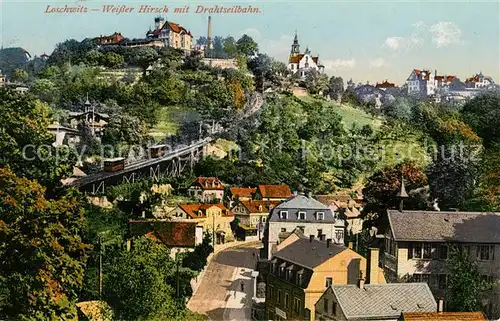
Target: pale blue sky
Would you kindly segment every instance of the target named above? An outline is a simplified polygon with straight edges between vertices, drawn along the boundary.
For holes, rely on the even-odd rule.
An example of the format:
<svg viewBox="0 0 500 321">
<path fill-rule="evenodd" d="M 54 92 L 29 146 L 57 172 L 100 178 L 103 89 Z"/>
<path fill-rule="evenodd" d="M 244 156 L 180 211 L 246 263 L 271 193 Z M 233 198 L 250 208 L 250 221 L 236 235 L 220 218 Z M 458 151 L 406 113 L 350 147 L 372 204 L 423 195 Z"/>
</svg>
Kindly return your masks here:
<svg viewBox="0 0 500 321">
<path fill-rule="evenodd" d="M 498 1 L 477 2 L 453 1 L 354 1 L 232 1 L 174 1 L 88 0 L 81 2 L 71 1 L 24 1 L 0 0 L 2 39 L 4 46 L 22 46 L 33 55 L 51 52 L 56 43 L 71 38 L 79 40 L 117 31 L 130 38 L 142 37 L 153 22 L 155 14 L 132 13 L 119 15 L 99 12 L 90 12 L 86 14 L 45 14 L 46 6 L 84 6 L 101 9 L 103 4 L 126 5 L 137 8 L 144 4 L 156 6 L 168 5 L 170 9 L 190 3 L 192 13 L 186 14 L 167 13 L 167 19 L 181 24 L 191 31 L 195 37 L 206 34 L 207 14 L 195 14 L 196 6 L 201 5 L 208 7 L 216 4 L 228 6 L 236 5 L 260 7 L 262 14 L 212 14 L 214 35 L 239 37 L 243 32 L 253 36 L 259 43 L 261 50 L 282 61 L 286 61 L 295 29 L 297 29 L 302 51 L 307 45 L 314 54 L 319 54 L 330 75 L 340 75 L 346 80 L 351 77 L 357 82 L 375 82 L 387 79 L 402 85 L 413 68 L 437 70 L 439 74 L 456 74 L 462 79 L 480 71 L 499 81 L 500 69 L 499 64 L 500 56 L 499 23 L 500 9 Z"/>
</svg>

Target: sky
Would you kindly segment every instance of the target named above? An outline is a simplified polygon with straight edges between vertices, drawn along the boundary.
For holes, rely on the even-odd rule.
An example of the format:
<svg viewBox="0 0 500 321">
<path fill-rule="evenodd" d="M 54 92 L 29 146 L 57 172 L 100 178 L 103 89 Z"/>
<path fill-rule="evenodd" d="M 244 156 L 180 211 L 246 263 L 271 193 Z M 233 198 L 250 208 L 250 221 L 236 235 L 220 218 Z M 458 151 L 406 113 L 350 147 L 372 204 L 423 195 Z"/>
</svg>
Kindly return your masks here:
<svg viewBox="0 0 500 321">
<path fill-rule="evenodd" d="M 319 59 L 328 74 L 363 83 L 374 83 L 386 80 L 402 86 L 413 69 L 427 69 L 442 75 L 455 75 L 463 80 L 480 71 L 500 82 L 500 1 L 495 0 L 485 1 L 382 1 L 378 0 L 364 1 L 353 0 L 345 1 L 280 1 L 266 0 L 213 2 L 204 0 L 193 1 L 123 0 L 55 0 L 20 1 L 16 0 L 0 0 L 0 11 L 1 41 L 4 47 L 21 46 L 33 55 L 50 54 L 58 42 L 73 38 L 77 40 L 120 32 L 127 38 L 141 38 L 154 23 L 155 13 L 138 13 L 140 6 L 168 7 L 168 13 L 162 14 L 166 19 L 180 24 L 192 32 L 194 37 L 206 36 L 208 15 L 212 16 L 213 35 L 238 37 L 246 33 L 258 42 L 260 50 L 283 62 L 287 61 L 294 35 L 297 29 L 301 51 L 308 47 L 314 55 L 319 54 Z M 216 5 L 230 7 L 236 5 L 259 8 L 260 13 L 195 13 L 199 5 L 209 9 Z M 65 7 L 85 6 L 90 10 L 86 13 L 46 13 L 47 8 Z M 103 5 L 125 6 L 134 8 L 133 12 L 118 14 L 102 12 Z M 174 8 L 189 5 L 189 13 L 174 13 Z"/>
</svg>

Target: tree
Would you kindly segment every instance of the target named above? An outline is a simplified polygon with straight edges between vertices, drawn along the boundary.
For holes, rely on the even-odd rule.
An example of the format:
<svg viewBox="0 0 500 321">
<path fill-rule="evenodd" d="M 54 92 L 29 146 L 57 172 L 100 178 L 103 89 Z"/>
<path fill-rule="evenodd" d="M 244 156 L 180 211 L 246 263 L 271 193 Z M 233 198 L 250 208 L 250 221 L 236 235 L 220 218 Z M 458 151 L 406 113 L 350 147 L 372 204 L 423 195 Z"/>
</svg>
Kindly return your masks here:
<svg viewBox="0 0 500 321">
<path fill-rule="evenodd" d="M 102 64 L 107 67 L 112 68 L 119 68 L 123 66 L 124 64 L 124 60 L 123 56 L 116 53 L 111 52 L 105 53 L 101 59 Z"/>
<path fill-rule="evenodd" d="M 394 101 L 389 104 L 382 106 L 382 112 L 387 116 L 399 120 L 410 121 L 412 110 L 412 101 L 407 97 L 397 97 Z"/>
<path fill-rule="evenodd" d="M 238 54 L 238 48 L 236 42 L 234 38 L 230 36 L 227 36 L 223 41 L 223 46 L 224 50 L 230 59 L 231 58 L 235 58 Z"/>
<path fill-rule="evenodd" d="M 61 198 L 49 200 L 44 197 L 45 189 L 38 182 L 18 177 L 8 167 L 0 168 L 0 238 L 0 269 L 2 273 L 0 280 L 0 286 L 7 295 L 0 298 L 1 311 L 7 318 L 27 320 L 76 320 L 75 303 L 82 283 L 86 259 L 90 248 L 82 241 L 80 233 L 85 225 L 81 204 L 74 192 L 69 192 Z"/>
<path fill-rule="evenodd" d="M 23 69 L 15 69 L 12 74 L 11 77 L 11 81 L 14 82 L 26 83 L 28 80 L 28 73 Z"/>
<path fill-rule="evenodd" d="M 500 95 L 499 91 L 488 91 L 474 98 L 465 104 L 461 112 L 463 118 L 468 125 L 483 139 L 485 147 L 488 148 L 495 144 L 500 143 L 500 109 L 497 107 L 500 106 Z"/>
<path fill-rule="evenodd" d="M 113 309 L 117 317 L 121 320 L 164 320 L 178 317 L 184 310 L 182 302 L 174 299 L 175 293 L 172 287 L 166 281 L 176 270 L 175 262 L 169 257 L 170 251 L 161 244 L 146 238 L 142 238 L 135 241 L 131 251 L 117 251 L 105 266 L 105 271 L 103 283 L 103 293 L 104 299 Z"/>
<path fill-rule="evenodd" d="M 41 100 L 49 104 L 50 105 L 55 104 L 59 101 L 60 97 L 60 93 L 59 88 L 52 80 L 41 78 L 43 79 L 36 79 L 32 87 L 31 88 L 31 92 L 35 95 Z"/>
<path fill-rule="evenodd" d="M 304 82 L 307 89 L 311 94 L 319 94 L 323 92 L 327 89 L 328 83 L 328 79 L 327 75 L 321 73 L 316 70 L 312 69 L 314 70 L 311 70 L 306 73 L 306 77 Z"/>
<path fill-rule="evenodd" d="M 53 147 L 54 137 L 47 129 L 50 123 L 50 108 L 36 99 L 30 94 L 24 95 L 0 88 L 0 151 L 0 167 L 10 166 L 11 170 L 19 176 L 23 176 L 31 180 L 36 180 L 46 187 L 49 193 L 53 193 L 55 187 L 60 186 L 60 180 L 69 176 L 76 159 L 67 147 Z"/>
<path fill-rule="evenodd" d="M 472 312 L 479 311 L 482 307 L 481 298 L 484 293 L 490 286 L 486 281 L 482 279 L 477 263 L 469 256 L 467 252 L 456 247 L 451 247 L 449 258 L 446 264 L 448 279 L 447 283 L 448 291 L 448 298 L 449 310 L 457 312 Z"/>
<path fill-rule="evenodd" d="M 329 80 L 328 85 L 328 93 L 330 97 L 330 98 L 335 99 L 344 92 L 344 87 L 343 78 L 339 77 L 332 76 Z"/>
<path fill-rule="evenodd" d="M 208 257 L 213 251 L 212 242 L 212 238 L 210 233 L 205 233 L 202 243 L 196 246 L 193 252 L 189 252 L 184 258 L 182 262 L 182 266 L 190 269 L 194 271 L 200 271 L 206 266 Z"/>
<path fill-rule="evenodd" d="M 237 41 L 236 45 L 239 53 L 248 57 L 255 55 L 259 51 L 258 48 L 258 44 L 249 36 L 245 34 Z"/>
<path fill-rule="evenodd" d="M 18 47 L 14 47 L 10 48 L 4 48 L 0 49 L 0 69 L 3 73 L 10 76 L 15 69 L 20 69 L 25 68 L 28 63 L 29 59 L 29 55 L 25 49 Z"/>
<path fill-rule="evenodd" d="M 97 50 L 91 50 L 86 53 L 83 59 L 86 65 L 91 66 L 97 66 L 101 64 L 103 60 L 104 55 L 100 52 Z"/>
<path fill-rule="evenodd" d="M 424 188 L 427 184 L 427 175 L 412 161 L 405 161 L 393 167 L 386 167 L 376 172 L 369 177 L 363 189 L 363 195 L 365 200 L 368 204 L 364 209 L 364 214 L 373 213 L 377 213 L 382 216 L 386 209 L 399 208 L 400 200 L 397 195 L 401 185 L 401 177 L 404 181 L 406 190 L 411 195 L 410 191 Z M 405 201 L 405 209 L 426 209 L 426 200 L 411 197 Z"/>
<path fill-rule="evenodd" d="M 130 63 L 141 68 L 144 71 L 154 62 L 159 58 L 158 52 L 154 48 L 150 47 L 134 47 L 130 53 L 130 57 L 129 59 Z"/>
<path fill-rule="evenodd" d="M 116 146 L 120 143 L 123 142 L 127 143 L 131 145 L 135 145 L 143 143 L 144 138 L 147 134 L 147 129 L 144 123 L 135 117 L 129 115 L 123 114 L 125 115 L 115 115 L 106 126 L 103 132 L 102 143 L 111 145 Z"/>
</svg>

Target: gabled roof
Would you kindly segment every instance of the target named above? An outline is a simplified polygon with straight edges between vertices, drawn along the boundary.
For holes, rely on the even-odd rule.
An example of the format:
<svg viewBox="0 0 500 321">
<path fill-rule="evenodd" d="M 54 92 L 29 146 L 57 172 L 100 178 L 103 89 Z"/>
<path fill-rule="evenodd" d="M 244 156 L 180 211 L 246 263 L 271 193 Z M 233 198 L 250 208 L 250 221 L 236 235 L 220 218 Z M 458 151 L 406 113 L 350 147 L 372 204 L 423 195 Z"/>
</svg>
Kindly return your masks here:
<svg viewBox="0 0 500 321">
<path fill-rule="evenodd" d="M 380 83 L 377 82 L 375 87 L 378 88 L 386 88 L 395 87 L 395 84 L 393 83 L 388 82 L 386 79 L 384 82 Z"/>
<path fill-rule="evenodd" d="M 231 187 L 230 190 L 230 192 L 233 197 L 247 197 L 251 198 L 255 193 L 257 189 L 258 188 L 253 188 L 247 187 L 249 188 L 237 187 Z"/>
<path fill-rule="evenodd" d="M 165 23 L 159 28 L 155 29 L 152 33 L 153 36 L 158 36 L 161 31 L 161 30 L 169 28 L 168 29 L 176 33 L 184 33 L 190 35 L 191 35 L 190 31 L 189 31 L 179 24 L 169 21 L 165 21 Z"/>
<path fill-rule="evenodd" d="M 396 241 L 449 242 L 488 243 L 500 243 L 500 213 L 472 212 L 454 212 L 432 211 L 406 211 L 400 212 L 396 210 L 388 210 L 388 217 L 391 230 L 393 236 Z"/>
<path fill-rule="evenodd" d="M 295 56 L 290 56 L 289 59 L 289 63 L 294 63 L 298 64 L 305 55 L 306 54 L 299 54 Z M 312 57 L 312 59 L 314 62 L 314 63 L 318 64 L 319 57 L 315 56 L 317 57 Z"/>
<path fill-rule="evenodd" d="M 429 80 L 429 75 L 432 73 L 428 70 L 424 70 L 414 69 L 413 71 L 419 80 L 420 78 L 421 80 L 421 74 L 424 73 L 425 73 L 425 77 L 424 78 L 425 80 Z"/>
<path fill-rule="evenodd" d="M 129 223 L 130 236 L 145 236 L 160 242 L 169 247 L 194 247 L 196 244 L 196 228 L 197 222 L 193 221 L 177 221 L 155 220 L 130 220 Z"/>
<path fill-rule="evenodd" d="M 193 183 L 191 186 L 197 185 L 198 186 L 205 190 L 223 190 L 225 186 L 224 185 L 218 178 L 214 177 L 198 177 Z"/>
<path fill-rule="evenodd" d="M 273 258 L 279 258 L 294 264 L 311 270 L 347 249 L 346 247 L 331 243 L 329 248 L 326 243 L 316 240 L 312 240 L 301 238 L 277 252 L 273 254 Z"/>
<path fill-rule="evenodd" d="M 294 195 L 291 191 L 290 187 L 287 185 L 259 185 L 258 190 L 260 194 L 263 199 L 268 198 L 288 198 Z"/>
<path fill-rule="evenodd" d="M 250 213 L 268 213 L 274 208 L 280 204 L 280 201 L 255 200 L 250 200 L 248 201 L 240 201 L 240 204 L 246 208 L 249 212 Z"/>
<path fill-rule="evenodd" d="M 485 321 L 487 320 L 482 312 L 438 312 L 428 313 L 410 312 L 402 313 L 403 321 Z"/>
<path fill-rule="evenodd" d="M 206 210 L 214 206 L 219 208 L 222 212 L 222 216 L 225 217 L 230 217 L 235 215 L 222 204 L 218 203 L 220 204 L 184 204 L 178 205 L 180 209 L 181 209 L 192 218 L 194 219 L 201 218 L 205 218 L 206 216 Z"/>
<path fill-rule="evenodd" d="M 338 303 L 340 308 L 348 320 L 364 320 L 372 318 L 385 318 L 389 317 L 397 319 L 402 312 L 410 311 L 415 312 L 432 312 L 437 310 L 437 305 L 432 293 L 426 283 L 392 283 L 390 284 L 365 284 L 363 289 L 355 285 L 332 285 L 330 289 L 333 293 Z"/>
</svg>

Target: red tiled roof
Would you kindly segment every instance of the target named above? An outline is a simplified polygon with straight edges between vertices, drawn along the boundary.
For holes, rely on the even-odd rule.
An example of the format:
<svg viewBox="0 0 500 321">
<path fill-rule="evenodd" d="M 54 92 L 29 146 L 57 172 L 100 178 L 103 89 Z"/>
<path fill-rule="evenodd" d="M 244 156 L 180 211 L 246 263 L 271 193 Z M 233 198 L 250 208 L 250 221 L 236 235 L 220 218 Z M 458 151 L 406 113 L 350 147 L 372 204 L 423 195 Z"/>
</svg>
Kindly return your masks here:
<svg viewBox="0 0 500 321">
<path fill-rule="evenodd" d="M 207 190 L 222 190 L 224 189 L 224 185 L 218 178 L 214 177 L 198 177 L 192 185 L 196 184 L 200 186 L 202 189 Z"/>
<path fill-rule="evenodd" d="M 381 82 L 383 83 L 378 83 L 378 81 L 375 87 L 378 88 L 386 88 L 395 87 L 395 84 L 393 83 L 391 83 L 386 80 L 387 81 Z"/>
<path fill-rule="evenodd" d="M 466 82 L 479 82 L 480 80 L 478 75 L 477 74 L 472 77 L 467 79 L 466 78 Z"/>
<path fill-rule="evenodd" d="M 304 56 L 304 54 L 299 54 L 295 56 L 291 56 L 289 59 L 289 63 L 297 63 L 297 65 Z M 312 59 L 317 65 L 319 57 L 312 57 Z"/>
<path fill-rule="evenodd" d="M 487 320 L 482 312 L 435 312 L 431 313 L 413 312 L 403 312 L 403 320 L 406 321 L 485 321 Z"/>
<path fill-rule="evenodd" d="M 249 197 L 251 198 L 254 193 L 255 195 L 255 193 L 257 189 L 255 188 L 249 188 L 235 187 L 231 187 L 230 190 L 231 195 L 234 197 Z"/>
<path fill-rule="evenodd" d="M 293 194 L 291 191 L 290 187 L 287 185 L 259 185 L 258 190 L 259 188 L 259 192 L 263 199 L 266 198 L 287 198 L 293 196 Z"/>
<path fill-rule="evenodd" d="M 222 211 L 222 216 L 225 217 L 229 217 L 234 216 L 234 213 L 233 213 L 222 204 L 218 203 L 220 204 L 182 204 L 178 206 L 192 218 L 194 219 L 199 218 L 205 218 L 206 216 L 206 210 L 214 206 L 219 207 Z"/>
<path fill-rule="evenodd" d="M 196 239 L 195 235 L 197 222 L 179 221 L 142 220 L 130 220 L 129 223 L 130 234 L 133 236 L 145 236 L 153 240 L 158 241 L 169 247 L 194 247 L 196 244 Z"/>
<path fill-rule="evenodd" d="M 425 78 L 425 80 L 429 80 L 429 78 L 430 72 L 428 70 L 424 70 L 414 69 L 415 73 L 416 73 L 417 77 L 420 77 L 420 75 L 423 71 L 424 72 L 426 73 Z"/>
<path fill-rule="evenodd" d="M 289 59 L 289 63 L 299 63 L 302 58 L 303 58 L 304 54 L 299 54 L 295 56 L 291 56 Z"/>
<path fill-rule="evenodd" d="M 452 82 L 455 78 L 455 76 L 436 76 L 435 79 L 439 81 Z"/>
<path fill-rule="evenodd" d="M 281 203 L 280 201 L 273 201 L 255 200 L 251 200 L 249 201 L 241 201 L 240 203 L 251 213 L 269 213 L 271 209 L 275 207 Z"/>
</svg>

